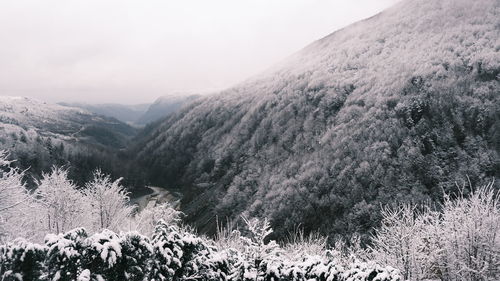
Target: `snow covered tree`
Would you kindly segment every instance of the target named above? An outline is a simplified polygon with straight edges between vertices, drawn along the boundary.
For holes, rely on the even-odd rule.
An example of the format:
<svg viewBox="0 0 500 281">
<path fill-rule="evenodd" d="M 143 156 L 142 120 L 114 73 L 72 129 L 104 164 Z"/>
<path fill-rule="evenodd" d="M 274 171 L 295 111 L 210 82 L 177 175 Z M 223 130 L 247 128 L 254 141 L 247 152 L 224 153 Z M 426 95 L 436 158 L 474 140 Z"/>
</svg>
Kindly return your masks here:
<svg viewBox="0 0 500 281">
<path fill-rule="evenodd" d="M 448 195 L 445 199 L 442 217 L 440 225 L 441 248 L 440 271 L 446 280 L 456 281 L 461 280 L 500 280 L 500 191 L 494 189 L 492 183 L 475 190 L 468 196 L 461 194 L 454 199 Z"/>
<path fill-rule="evenodd" d="M 11 166 L 11 161 L 7 161 L 7 152 L 0 150 L 0 242 L 9 241 L 16 237 L 22 237 L 33 240 L 40 240 L 44 237 L 40 230 L 39 217 L 38 211 L 39 207 L 23 183 L 24 173 Z"/>
<path fill-rule="evenodd" d="M 44 220 L 45 228 L 47 233 L 62 233 L 83 225 L 89 217 L 85 212 L 85 197 L 79 192 L 74 184 L 68 179 L 66 170 L 54 167 L 51 173 L 45 174 L 43 178 L 40 182 L 36 193 L 39 198 L 39 201 L 44 208 L 40 211 L 44 213 Z"/>
<path fill-rule="evenodd" d="M 95 277 L 98 281 L 101 277 L 106 280 L 119 280 L 119 276 L 123 276 L 123 272 L 119 272 L 123 269 L 116 266 L 121 260 L 123 257 L 120 242 L 120 238 L 117 234 L 110 230 L 105 229 L 101 232 L 93 234 L 92 236 L 86 239 L 84 243 L 85 249 L 82 259 L 83 263 L 82 268 L 89 270 L 91 274 L 91 277 Z"/>
<path fill-rule="evenodd" d="M 29 200 L 21 180 L 23 175 L 17 170 L 10 167 L 10 161 L 6 160 L 7 155 L 5 151 L 0 151 L 0 225 L 0 241 L 4 240 L 12 237 L 8 237 L 15 225 L 16 211 L 16 207 Z"/>
<path fill-rule="evenodd" d="M 134 232 L 129 232 L 122 235 L 120 242 L 122 257 L 115 266 L 117 271 L 119 274 L 118 278 L 121 280 L 140 281 L 145 280 L 149 271 L 153 252 L 153 248 L 149 238 L 138 233 Z"/>
<path fill-rule="evenodd" d="M 0 213 L 8 211 L 17 206 L 21 204 L 27 200 L 26 194 L 24 186 L 22 182 L 23 173 L 16 169 L 9 166 L 12 162 L 7 160 L 7 151 L 0 151 Z"/>
<path fill-rule="evenodd" d="M 45 244 L 48 249 L 45 265 L 47 269 L 46 276 L 49 280 L 69 281 L 76 280 L 81 273 L 82 273 L 84 260 L 83 259 L 83 253 L 86 249 L 86 244 L 87 232 L 82 228 L 78 228 L 63 234 L 50 234 L 46 236 Z"/>
<path fill-rule="evenodd" d="M 468 197 L 461 193 L 454 199 L 449 195 L 445 195 L 445 200 L 438 212 L 425 208 L 420 212 L 415 212 L 416 208 L 409 205 L 402 206 L 398 209 L 385 212 L 382 226 L 377 231 L 373 241 L 373 251 L 375 259 L 380 263 L 391 265 L 401 270 L 402 276 L 408 280 L 438 279 L 449 281 L 497 280 L 500 276 L 500 193 L 490 184 L 471 192 Z"/>
<path fill-rule="evenodd" d="M 400 269 L 405 280 L 416 278 L 418 275 L 418 271 L 417 267 L 419 259 L 422 253 L 418 247 L 419 243 L 415 240 L 419 237 L 418 233 L 421 229 L 415 207 L 409 204 L 405 204 L 396 209 L 386 208 L 382 211 L 384 218 L 382 221 L 382 226 L 376 230 L 376 234 L 373 239 L 374 245 L 374 252 L 378 259 L 386 264 L 390 264 Z"/>
<path fill-rule="evenodd" d="M 260 280 L 259 277 L 263 277 L 266 273 L 268 268 L 272 264 L 276 262 L 276 258 L 280 254 L 281 250 L 275 241 L 271 241 L 266 244 L 266 239 L 273 231 L 267 218 L 260 220 L 256 218 L 250 220 L 243 217 L 243 219 L 246 225 L 247 231 L 245 236 L 240 236 L 241 243 L 244 245 L 243 258 L 235 265 L 236 269 L 232 276 L 234 277 L 243 278 L 243 280 Z"/>
<path fill-rule="evenodd" d="M 201 238 L 181 230 L 176 225 L 167 225 L 164 221 L 160 220 L 157 225 L 152 238 L 152 242 L 154 251 L 149 279 L 152 280 L 194 280 L 207 281 L 226 280 L 229 268 L 226 259 L 216 253 L 216 249 L 212 247 Z"/>
<path fill-rule="evenodd" d="M 110 177 L 105 175 L 99 170 L 94 172 L 94 177 L 92 181 L 86 184 L 86 188 L 83 192 L 86 198 L 86 201 L 90 210 L 88 216 L 90 220 L 90 226 L 92 230 L 97 231 L 108 229 L 115 231 L 117 231 L 124 228 L 127 220 L 131 215 L 134 208 L 128 204 L 129 200 L 128 193 L 120 183 L 120 179 L 113 181 L 111 181 Z"/>
<path fill-rule="evenodd" d="M 152 266 L 149 279 L 163 281 L 172 279 L 178 269 L 182 267 L 181 261 L 182 251 L 180 243 L 181 238 L 175 226 L 166 224 L 166 223 L 160 220 L 156 226 L 155 231 L 152 237 L 152 240 L 154 255 Z"/>
</svg>

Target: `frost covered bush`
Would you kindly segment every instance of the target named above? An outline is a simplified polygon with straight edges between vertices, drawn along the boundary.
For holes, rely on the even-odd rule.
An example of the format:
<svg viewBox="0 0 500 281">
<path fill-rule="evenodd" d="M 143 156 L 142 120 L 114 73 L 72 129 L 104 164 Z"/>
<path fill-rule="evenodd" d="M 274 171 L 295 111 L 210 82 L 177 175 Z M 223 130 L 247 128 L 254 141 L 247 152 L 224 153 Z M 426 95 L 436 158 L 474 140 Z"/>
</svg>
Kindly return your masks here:
<svg viewBox="0 0 500 281">
<path fill-rule="evenodd" d="M 225 280 L 228 273 L 228 265 L 226 260 L 217 253 L 216 249 L 211 246 L 202 239 L 190 233 L 180 231 L 175 225 L 167 225 L 165 222 L 161 221 L 157 224 L 155 232 L 152 237 L 153 249 L 154 253 L 151 272 L 150 279 L 155 280 Z"/>
<path fill-rule="evenodd" d="M 117 262 L 116 267 L 119 273 L 124 277 L 120 278 L 123 280 L 139 281 L 144 280 L 144 277 L 148 275 L 149 265 L 152 257 L 153 249 L 149 238 L 138 233 L 134 232 L 128 232 L 121 236 L 120 243 L 122 258 Z"/>
<path fill-rule="evenodd" d="M 242 246 L 241 252 L 233 252 L 233 257 L 236 258 L 234 265 L 235 270 L 232 274 L 233 277 L 237 277 L 243 280 L 257 280 L 259 277 L 267 276 L 267 268 L 272 264 L 276 264 L 281 250 L 277 243 L 274 241 L 270 241 L 266 243 L 266 238 L 272 233 L 272 229 L 270 223 L 267 219 L 259 220 L 255 218 L 250 220 L 243 217 L 243 219 L 246 225 L 246 235 L 242 235 L 238 232 L 233 233 L 239 237 L 239 239 Z"/>
<path fill-rule="evenodd" d="M 328 237 L 323 236 L 316 232 L 309 233 L 307 236 L 302 228 L 298 228 L 291 232 L 288 236 L 283 245 L 284 252 L 292 258 L 295 257 L 299 257 L 304 255 L 319 256 L 325 257 L 328 247 Z"/>
<path fill-rule="evenodd" d="M 45 245 L 47 248 L 47 255 L 44 263 L 46 267 L 46 277 L 50 280 L 68 281 L 76 279 L 81 272 L 84 265 L 84 261 L 82 255 L 86 248 L 87 232 L 82 228 L 77 228 L 66 233 L 57 235 L 51 234 L 47 235 L 45 239 Z"/>
<path fill-rule="evenodd" d="M 276 281 L 307 281 L 311 280 L 324 281 L 336 280 L 341 281 L 390 281 L 403 280 L 400 275 L 398 270 L 391 267 L 382 267 L 372 262 L 370 263 L 356 261 L 345 268 L 338 260 L 331 257 L 325 259 L 318 256 L 312 256 L 304 255 L 301 260 L 290 260 L 285 257 L 281 256 L 262 260 L 257 270 L 249 261 L 243 259 L 244 265 L 234 267 L 230 280 L 249 281 L 265 281 L 269 280 Z"/>
<path fill-rule="evenodd" d="M 6 281 L 30 280 L 37 280 L 41 279 L 44 269 L 44 260 L 46 256 L 47 248 L 43 246 L 31 243 L 23 239 L 17 239 L 10 243 L 0 246 L 0 280 Z"/>
<path fill-rule="evenodd" d="M 373 263 L 355 263 L 346 267 L 337 262 L 331 255 L 319 256 L 311 256 L 306 254 L 301 257 L 288 258 L 274 241 L 267 242 L 266 237 L 272 231 L 267 220 L 254 220 L 247 220 L 247 236 L 238 234 L 243 251 L 234 248 L 218 249 L 213 246 L 214 241 L 196 236 L 174 225 L 159 221 L 151 238 L 133 232 L 117 234 L 109 229 L 89 236 L 83 228 L 78 228 L 63 234 L 47 235 L 44 245 L 38 245 L 20 239 L 0 247 L 0 276 L 5 280 L 103 281 L 108 280 L 131 280 L 180 281 L 187 280 L 210 281 L 307 281 L 315 280 L 322 281 L 394 281 L 401 280 L 397 270 L 390 267 L 383 268 Z"/>
<path fill-rule="evenodd" d="M 455 199 L 447 194 L 439 212 L 426 207 L 419 211 L 408 204 L 394 210 L 387 209 L 384 213 L 384 219 L 374 238 L 373 252 L 376 260 L 383 264 L 388 264 L 400 269 L 404 278 L 410 280 L 435 279 L 454 281 L 463 280 L 500 280 L 500 192 L 490 184 L 471 192 L 468 197 L 460 193 Z"/>
<path fill-rule="evenodd" d="M 302 234 L 296 234 L 295 238 L 298 245 L 286 245 L 282 248 L 274 241 L 266 241 L 268 235 L 273 232 L 267 219 L 261 220 L 254 219 L 250 220 L 244 219 L 247 229 L 246 235 L 241 235 L 240 231 L 233 231 L 231 238 L 234 244 L 236 238 L 240 239 L 240 251 L 234 248 L 222 250 L 229 258 L 229 263 L 231 267 L 231 274 L 229 280 L 248 281 L 307 281 L 311 280 L 326 281 L 368 281 L 389 281 L 402 280 L 398 270 L 391 267 L 382 267 L 372 262 L 366 263 L 357 261 L 346 265 L 338 260 L 332 251 L 326 249 L 326 242 L 323 238 L 316 236 L 306 237 Z M 301 254 L 296 251 L 301 249 L 305 251 Z M 324 246 L 324 253 L 319 251 Z"/>
</svg>

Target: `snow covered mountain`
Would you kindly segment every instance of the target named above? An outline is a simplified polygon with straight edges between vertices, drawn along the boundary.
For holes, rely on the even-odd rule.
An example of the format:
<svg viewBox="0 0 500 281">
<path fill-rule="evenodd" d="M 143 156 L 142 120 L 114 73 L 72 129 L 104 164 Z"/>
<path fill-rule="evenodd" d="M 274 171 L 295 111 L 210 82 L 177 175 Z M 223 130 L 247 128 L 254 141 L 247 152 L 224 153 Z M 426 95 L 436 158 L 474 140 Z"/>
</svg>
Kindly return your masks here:
<svg viewBox="0 0 500 281">
<path fill-rule="evenodd" d="M 71 167 L 70 172 L 72 179 L 78 182 L 83 182 L 89 177 L 93 170 L 99 167 L 109 173 L 116 175 L 118 170 L 124 175 L 123 167 L 126 166 L 124 160 L 117 161 L 117 153 L 128 145 L 130 139 L 136 135 L 137 130 L 115 119 L 97 115 L 82 109 L 47 103 L 35 99 L 19 97 L 0 96 L 0 150 L 7 150 L 12 159 L 16 159 L 15 165 L 23 169 L 27 169 L 30 175 L 37 178 L 43 173 L 51 169 L 52 165 Z M 117 166 L 118 161 L 121 165 Z"/>
<path fill-rule="evenodd" d="M 71 103 L 59 103 L 61 105 L 80 108 L 99 115 L 115 118 L 130 125 L 143 126 L 149 123 L 157 121 L 181 109 L 185 105 L 199 97 L 198 95 L 180 94 L 173 94 L 159 97 L 154 103 L 150 104 L 129 105 L 113 104 L 93 104 Z"/>
<path fill-rule="evenodd" d="M 443 190 L 451 191 L 468 176 L 475 185 L 483 180 L 500 177 L 500 27 L 500 2 L 496 0 L 405 0 L 375 16 L 335 32 L 313 43 L 270 70 L 219 94 L 198 99 L 157 126 L 135 146 L 139 160 L 150 169 L 150 178 L 158 185 L 183 187 L 185 191 L 184 212 L 203 230 L 210 231 L 214 217 L 263 216 L 271 218 L 279 235 L 299 224 L 307 229 L 319 229 L 328 234 L 366 232 L 380 220 L 379 205 L 400 201 L 439 200 Z"/>
<path fill-rule="evenodd" d="M 195 95 L 174 95 L 169 95 L 163 96 L 157 99 L 154 103 L 150 105 L 146 112 L 139 118 L 137 119 L 136 124 L 141 125 L 145 125 L 149 123 L 153 122 L 166 117 L 171 114 L 181 109 L 185 105 L 201 96 Z"/>
<path fill-rule="evenodd" d="M 102 145 L 113 145 L 118 144 L 124 147 L 126 139 L 129 139 L 135 135 L 135 130 L 129 126 L 115 119 L 99 116 L 82 109 L 47 103 L 34 99 L 23 97 L 18 97 L 0 96 L 0 123 L 3 127 L 3 134 L 6 135 L 6 128 L 10 128 L 19 127 L 19 130 L 29 131 L 33 131 L 42 136 L 50 136 L 64 140 L 85 141 L 92 142 Z M 103 135 L 99 135 L 99 131 L 102 131 Z"/>
<path fill-rule="evenodd" d="M 148 110 L 150 104 L 125 105 L 119 104 L 95 104 L 73 103 L 60 103 L 61 105 L 74 107 L 81 108 L 96 114 L 111 117 L 133 126 L 139 118 Z"/>
</svg>

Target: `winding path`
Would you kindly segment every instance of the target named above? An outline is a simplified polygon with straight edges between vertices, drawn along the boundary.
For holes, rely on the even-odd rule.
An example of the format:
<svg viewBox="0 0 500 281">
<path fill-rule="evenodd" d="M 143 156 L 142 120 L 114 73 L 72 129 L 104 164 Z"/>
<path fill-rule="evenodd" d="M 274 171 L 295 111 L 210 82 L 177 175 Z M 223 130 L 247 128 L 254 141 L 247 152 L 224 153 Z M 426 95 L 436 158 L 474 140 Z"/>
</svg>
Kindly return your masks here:
<svg viewBox="0 0 500 281">
<path fill-rule="evenodd" d="M 131 203 L 137 205 L 139 211 L 143 209 L 147 206 L 153 207 L 159 204 L 167 203 L 171 204 L 174 208 L 179 209 L 180 207 L 180 203 L 182 196 L 179 192 L 174 192 L 165 188 L 153 186 L 148 186 L 146 187 L 153 191 L 152 193 L 140 196 L 131 200 Z"/>
</svg>

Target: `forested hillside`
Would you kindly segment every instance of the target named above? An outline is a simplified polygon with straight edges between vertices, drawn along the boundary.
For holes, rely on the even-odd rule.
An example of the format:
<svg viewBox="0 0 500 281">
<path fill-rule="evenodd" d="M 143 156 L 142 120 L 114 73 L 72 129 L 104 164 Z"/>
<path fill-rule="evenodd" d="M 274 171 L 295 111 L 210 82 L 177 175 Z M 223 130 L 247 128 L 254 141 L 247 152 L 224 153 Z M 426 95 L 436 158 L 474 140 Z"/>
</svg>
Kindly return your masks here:
<svg viewBox="0 0 500 281">
<path fill-rule="evenodd" d="M 469 179 L 474 186 L 483 180 L 500 177 L 500 27 L 500 2 L 495 0 L 405 0 L 395 6 L 373 17 L 349 26 L 315 42 L 277 66 L 262 74 L 217 95 L 201 98 L 157 126 L 137 143 L 135 149 L 140 164 L 150 168 L 148 177 L 157 185 L 182 187 L 185 192 L 184 212 L 204 231 L 214 231 L 214 218 L 236 217 L 240 214 L 270 218 L 278 235 L 300 224 L 307 230 L 318 229 L 325 234 L 366 233 L 381 220 L 380 205 L 409 201 L 439 201 L 443 191 L 452 192 Z"/>
<path fill-rule="evenodd" d="M 0 148 L 9 151 L 10 159 L 16 159 L 15 166 L 27 171 L 26 180 L 32 184 L 34 179 L 39 179 L 43 172 L 47 172 L 55 165 L 69 167 L 70 177 L 78 183 L 83 183 L 91 178 L 93 171 L 98 168 L 117 177 L 125 176 L 131 182 L 135 176 L 128 177 L 126 155 L 121 152 L 135 135 L 137 130 L 115 119 L 96 115 L 81 109 L 46 103 L 38 100 L 21 97 L 10 97 L 0 96 Z"/>
<path fill-rule="evenodd" d="M 381 225 L 370 238 L 370 248 L 361 247 L 359 236 L 352 236 L 349 240 L 335 239 L 333 243 L 327 243 L 327 238 L 315 232 L 306 234 L 300 226 L 293 232 L 277 241 L 270 239 L 273 230 L 267 218 L 242 218 L 243 224 L 220 227 L 214 237 L 198 235 L 195 229 L 181 223 L 182 213 L 172 208 L 171 204 L 154 202 L 140 209 L 135 208 L 129 200 L 128 193 L 119 180 L 115 181 L 97 170 L 90 181 L 79 187 L 69 180 L 67 171 L 56 167 L 44 175 L 34 191 L 27 189 L 22 180 L 24 172 L 12 167 L 5 151 L 0 151 L 0 277 L 6 281 L 56 280 L 65 281 L 145 280 L 254 281 L 387 281 L 417 280 L 470 281 L 474 280 L 497 281 L 500 276 L 500 192 L 493 189 L 491 184 L 476 188 L 468 196 L 447 194 L 439 211 L 434 206 L 405 204 L 383 208 Z"/>
</svg>

